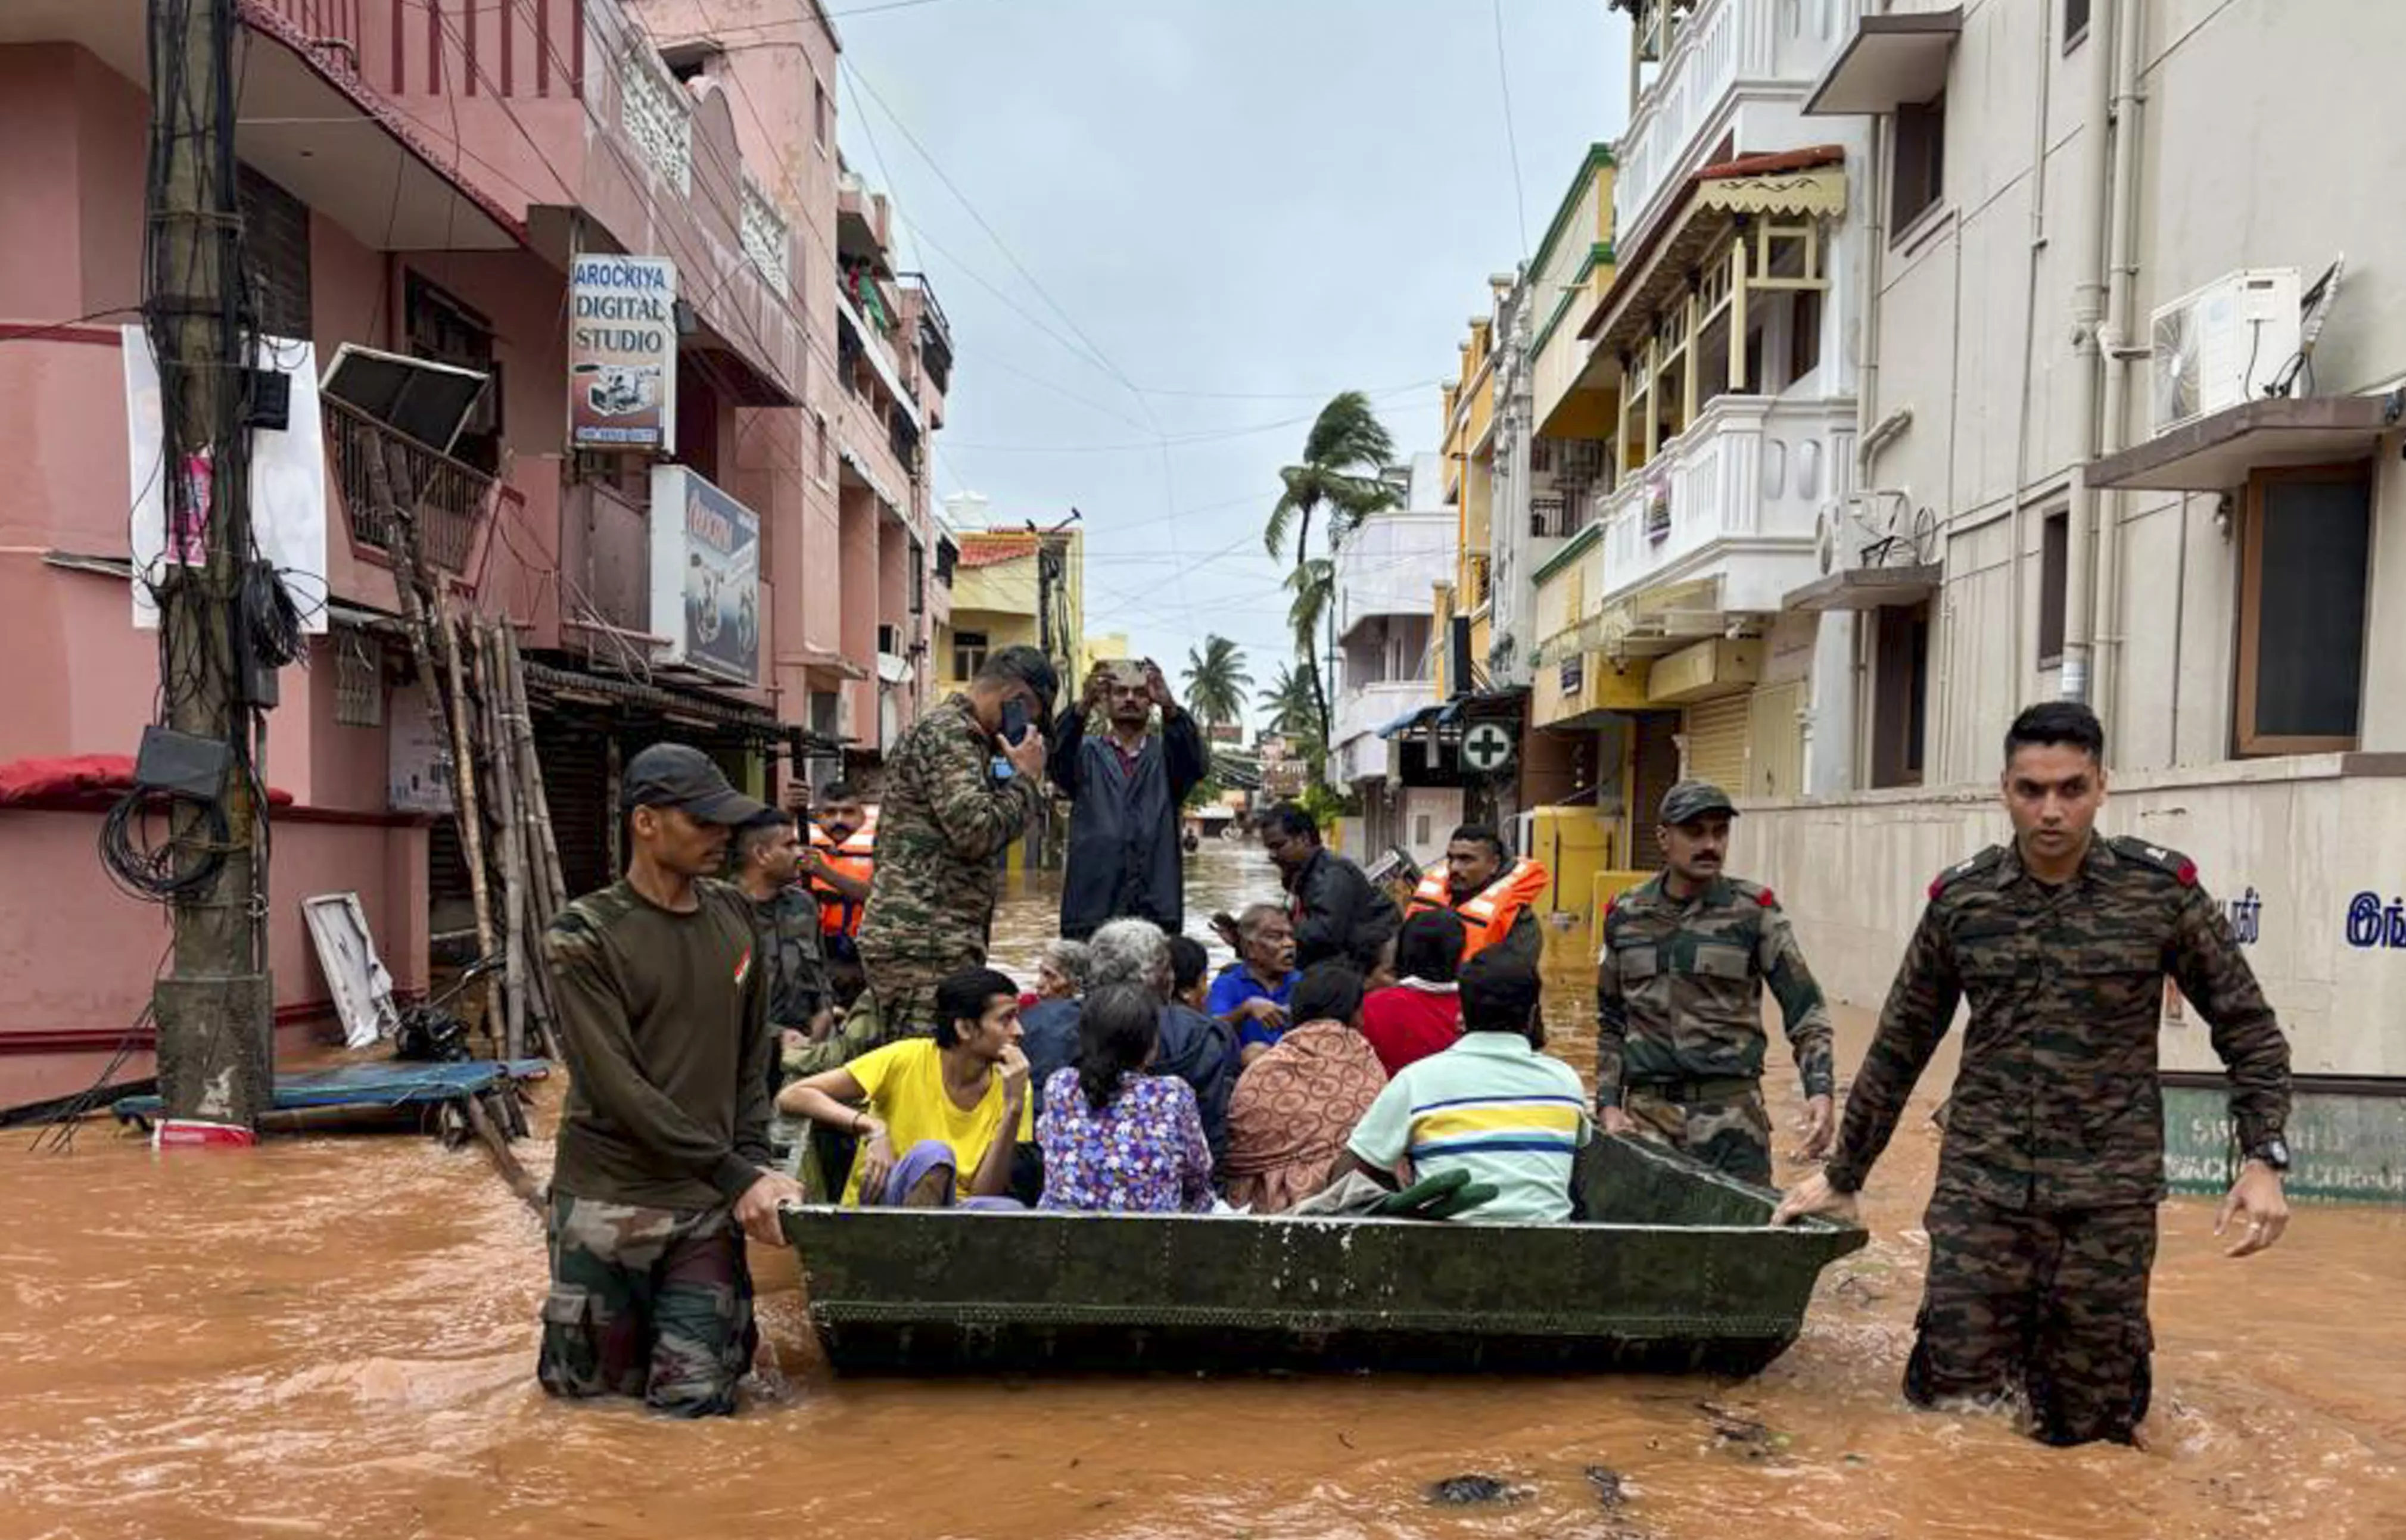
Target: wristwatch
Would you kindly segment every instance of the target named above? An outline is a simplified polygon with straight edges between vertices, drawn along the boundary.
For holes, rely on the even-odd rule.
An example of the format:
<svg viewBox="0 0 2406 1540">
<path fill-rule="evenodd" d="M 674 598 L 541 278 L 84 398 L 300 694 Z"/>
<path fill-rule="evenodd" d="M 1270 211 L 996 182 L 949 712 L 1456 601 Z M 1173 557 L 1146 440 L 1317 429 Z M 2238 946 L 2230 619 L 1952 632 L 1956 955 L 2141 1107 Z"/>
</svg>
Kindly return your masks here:
<svg viewBox="0 0 2406 1540">
<path fill-rule="evenodd" d="M 2290 1153 L 2285 1139 L 2276 1134 L 2265 1138 L 2247 1151 L 2247 1158 L 2261 1163 L 2276 1173 L 2286 1173 L 2290 1167 Z"/>
</svg>

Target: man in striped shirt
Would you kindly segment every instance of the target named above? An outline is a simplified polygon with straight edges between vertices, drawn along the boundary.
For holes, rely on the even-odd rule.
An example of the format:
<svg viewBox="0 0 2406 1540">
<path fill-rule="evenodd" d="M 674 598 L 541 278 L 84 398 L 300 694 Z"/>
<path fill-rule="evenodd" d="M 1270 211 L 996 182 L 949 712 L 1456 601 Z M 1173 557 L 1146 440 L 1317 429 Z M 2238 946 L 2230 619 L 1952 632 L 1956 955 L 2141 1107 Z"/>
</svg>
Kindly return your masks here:
<svg viewBox="0 0 2406 1540">
<path fill-rule="evenodd" d="M 1383 1182 L 1413 1181 L 1465 1168 L 1472 1182 L 1494 1185 L 1499 1195 L 1459 1217 L 1479 1222 L 1555 1222 L 1569 1219 L 1574 1153 L 1592 1137 L 1592 1121 L 1581 1081 L 1569 1067 L 1540 1053 L 1544 1039 L 1538 972 L 1529 961 L 1491 947 L 1463 965 L 1458 980 L 1464 1034 L 1451 1047 L 1408 1066 L 1389 1082 L 1355 1128 L 1338 1171 L 1360 1170 Z"/>
</svg>

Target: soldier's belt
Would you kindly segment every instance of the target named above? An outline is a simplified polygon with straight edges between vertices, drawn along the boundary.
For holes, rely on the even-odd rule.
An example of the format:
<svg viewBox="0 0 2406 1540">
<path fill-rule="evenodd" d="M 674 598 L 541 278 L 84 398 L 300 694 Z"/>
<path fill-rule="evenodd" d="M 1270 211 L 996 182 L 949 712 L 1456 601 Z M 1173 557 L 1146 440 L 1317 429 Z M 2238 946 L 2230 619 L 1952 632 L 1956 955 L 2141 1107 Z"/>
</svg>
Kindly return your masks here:
<svg viewBox="0 0 2406 1540">
<path fill-rule="evenodd" d="M 1759 1081 L 1753 1077 L 1705 1077 L 1671 1080 L 1636 1081 L 1627 1082 L 1626 1089 L 1631 1092 L 1642 1092 L 1666 1101 L 1682 1104 L 1728 1101 L 1741 1098 L 1757 1091 Z"/>
</svg>

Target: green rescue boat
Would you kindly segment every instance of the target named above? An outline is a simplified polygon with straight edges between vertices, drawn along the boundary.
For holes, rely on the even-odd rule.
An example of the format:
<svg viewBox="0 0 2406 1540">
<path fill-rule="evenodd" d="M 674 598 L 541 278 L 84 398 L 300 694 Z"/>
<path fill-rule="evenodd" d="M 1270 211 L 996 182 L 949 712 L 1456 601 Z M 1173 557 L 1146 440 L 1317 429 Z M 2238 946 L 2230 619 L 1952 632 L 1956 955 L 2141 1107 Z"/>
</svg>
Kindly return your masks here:
<svg viewBox="0 0 2406 1540">
<path fill-rule="evenodd" d="M 800 1208 L 785 1214 L 785 1234 L 800 1254 L 812 1321 L 832 1366 L 848 1374 L 1326 1370 L 1757 1373 L 1794 1342 L 1819 1270 L 1866 1243 L 1861 1229 L 1818 1221 L 1774 1230 L 1766 1222 L 1777 1194 L 1715 1173 L 1659 1146 L 1606 1137 L 1581 1156 L 1582 1221 L 1551 1226 L 1364 1219 Z"/>
</svg>

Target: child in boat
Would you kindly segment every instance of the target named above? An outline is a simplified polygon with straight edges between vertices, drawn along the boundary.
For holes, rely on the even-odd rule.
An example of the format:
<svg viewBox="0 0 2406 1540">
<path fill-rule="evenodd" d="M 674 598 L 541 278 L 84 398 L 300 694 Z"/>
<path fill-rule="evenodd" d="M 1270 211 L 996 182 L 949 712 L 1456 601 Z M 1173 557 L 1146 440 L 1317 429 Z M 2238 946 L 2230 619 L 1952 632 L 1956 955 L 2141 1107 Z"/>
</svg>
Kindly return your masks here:
<svg viewBox="0 0 2406 1540">
<path fill-rule="evenodd" d="M 1119 1212 L 1206 1212 L 1212 1207 L 1211 1160 L 1193 1088 L 1175 1076 L 1143 1073 L 1157 1049 L 1160 1003 L 1149 990 L 1125 982 L 1097 988 L 1083 1002 L 1076 1063 L 1054 1071 L 1043 1086 L 1040 1140 L 1044 1158 L 1044 1183 L 1040 1208 Z"/>
<path fill-rule="evenodd" d="M 1372 990 L 1364 1000 L 1362 1029 L 1391 1078 L 1414 1062 L 1451 1047 L 1461 1038 L 1463 1022 L 1455 980 L 1465 944 L 1465 930 L 1459 917 L 1450 909 L 1427 908 L 1405 919 L 1395 944 L 1394 971 L 1398 977 L 1390 986 Z"/>
</svg>

